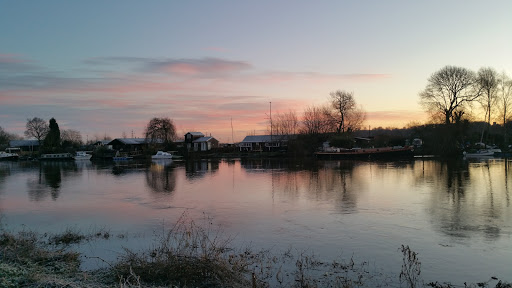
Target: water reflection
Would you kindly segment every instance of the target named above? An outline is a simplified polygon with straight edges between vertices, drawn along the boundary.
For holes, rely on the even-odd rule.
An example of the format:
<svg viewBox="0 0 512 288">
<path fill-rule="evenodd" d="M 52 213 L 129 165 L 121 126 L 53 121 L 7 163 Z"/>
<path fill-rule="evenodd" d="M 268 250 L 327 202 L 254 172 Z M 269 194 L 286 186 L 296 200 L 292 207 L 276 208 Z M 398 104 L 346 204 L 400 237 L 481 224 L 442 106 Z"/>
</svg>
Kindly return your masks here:
<svg viewBox="0 0 512 288">
<path fill-rule="evenodd" d="M 4 162 L 0 162 L 0 192 L 4 191 L 3 190 L 2 188 L 3 184 L 4 183 L 6 178 L 11 175 L 12 166 L 12 162 L 8 161 Z"/>
<path fill-rule="evenodd" d="M 396 162 L 352 161 L 285 161 L 274 159 L 244 159 L 226 161 L 214 160 L 202 160 L 182 162 L 129 162 L 125 163 L 59 162 L 30 162 L 0 163 L 0 194 L 5 195 L 19 191 L 26 192 L 30 201 L 37 202 L 51 199 L 55 201 L 64 193 L 71 189 L 78 191 L 94 191 L 102 195 L 111 190 L 127 192 L 138 188 L 135 199 L 142 199 L 148 195 L 152 198 L 162 199 L 182 191 L 195 191 L 187 194 L 189 200 L 198 195 L 203 195 L 191 201 L 201 202 L 204 198 L 202 190 L 208 190 L 212 199 L 233 199 L 245 203 L 257 199 L 264 201 L 265 193 L 270 192 L 272 203 L 286 203 L 285 211 L 299 205 L 320 207 L 332 214 L 386 215 L 407 222 L 400 214 L 406 210 L 428 220 L 433 231 L 452 240 L 466 242 L 475 236 L 490 241 L 495 241 L 504 235 L 512 235 L 509 223 L 512 219 L 509 183 L 511 161 L 500 160 L 472 161 L 457 161 L 424 160 Z M 123 175 L 136 176 L 127 181 L 111 181 Z M 218 185 L 223 191 L 216 190 L 211 186 L 212 181 L 229 185 Z M 74 179 L 85 174 L 87 170 L 96 170 L 80 180 Z M 187 208 L 190 203 L 178 203 L 178 199 L 173 199 L 176 204 Z M 88 198 L 88 193 L 80 193 L 81 197 Z M 237 198 L 246 195 L 256 198 Z M 236 189 L 233 195 L 225 196 Z M 141 204 L 151 202 L 141 200 Z M 145 196 L 141 190 L 147 191 Z"/>
<path fill-rule="evenodd" d="M 149 165 L 147 162 L 143 161 L 121 160 L 123 161 L 114 161 L 112 167 L 111 174 L 115 176 L 123 176 L 132 173 L 139 173 L 140 171 L 145 169 Z"/>
<path fill-rule="evenodd" d="M 203 159 L 199 160 L 194 160 L 185 162 L 186 175 L 187 179 L 192 180 L 197 180 L 201 178 L 210 173 L 215 174 L 219 169 L 220 160 L 214 159 L 206 160 L 208 159 Z"/>
<path fill-rule="evenodd" d="M 487 240 L 494 240 L 502 235 L 501 229 L 511 215 L 505 216 L 511 210 L 507 185 L 508 179 L 508 163 L 490 160 L 482 162 L 454 161 L 426 161 L 421 164 L 421 170 L 416 168 L 416 184 L 428 188 L 430 199 L 427 209 L 435 229 L 457 241 L 463 241 L 480 234 Z"/>
<path fill-rule="evenodd" d="M 61 185 L 63 177 L 68 177 L 77 172 L 77 168 L 75 162 L 40 162 L 38 171 L 35 176 L 27 179 L 28 194 L 31 201 L 41 201 L 45 199 L 49 196 L 55 201 L 59 197 Z"/>
<path fill-rule="evenodd" d="M 172 194 L 176 187 L 176 171 L 174 168 L 173 161 L 169 159 L 163 159 L 159 160 L 153 160 L 151 164 L 147 169 L 145 174 L 146 178 L 146 183 L 148 187 L 150 187 L 153 192 L 160 193 L 165 193 Z"/>
<path fill-rule="evenodd" d="M 360 194 L 365 193 L 368 179 L 366 173 L 369 163 L 362 161 L 330 161 L 320 162 L 316 161 L 298 162 L 293 161 L 289 162 L 279 161 L 268 159 L 259 159 L 255 160 L 242 160 L 240 165 L 249 173 L 270 173 L 272 178 L 272 186 L 273 192 L 277 191 L 280 195 L 297 202 L 301 197 L 306 197 L 310 200 L 315 202 L 320 201 L 324 202 L 335 203 L 334 208 L 340 213 L 357 213 L 357 200 Z"/>
</svg>

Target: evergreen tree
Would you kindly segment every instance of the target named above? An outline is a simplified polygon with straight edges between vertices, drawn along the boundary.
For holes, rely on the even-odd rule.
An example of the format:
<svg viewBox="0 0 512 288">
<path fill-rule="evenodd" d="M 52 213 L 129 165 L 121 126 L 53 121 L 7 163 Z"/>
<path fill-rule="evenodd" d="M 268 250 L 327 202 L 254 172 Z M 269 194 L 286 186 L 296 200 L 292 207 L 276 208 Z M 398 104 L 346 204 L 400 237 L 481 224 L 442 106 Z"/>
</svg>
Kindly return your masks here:
<svg viewBox="0 0 512 288">
<path fill-rule="evenodd" d="M 44 142 L 45 148 L 53 152 L 54 152 L 60 148 L 60 130 L 58 125 L 55 119 L 51 118 L 49 122 L 49 131 L 44 140 Z"/>
</svg>

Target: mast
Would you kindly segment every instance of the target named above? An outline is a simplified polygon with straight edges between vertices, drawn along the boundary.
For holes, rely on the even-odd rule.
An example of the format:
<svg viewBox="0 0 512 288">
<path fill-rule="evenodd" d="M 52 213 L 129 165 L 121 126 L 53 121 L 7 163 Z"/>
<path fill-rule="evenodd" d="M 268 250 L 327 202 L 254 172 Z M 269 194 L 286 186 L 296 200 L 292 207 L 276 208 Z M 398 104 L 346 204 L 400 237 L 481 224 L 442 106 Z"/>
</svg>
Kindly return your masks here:
<svg viewBox="0 0 512 288">
<path fill-rule="evenodd" d="M 271 101 L 269 102 L 270 104 L 270 123 L 271 133 L 270 137 L 271 135 L 270 151 L 272 150 L 273 142 L 273 133 L 272 116 Z"/>
<path fill-rule="evenodd" d="M 234 144 L 234 136 L 233 129 L 232 116 L 231 118 L 231 123 L 232 137 L 232 144 Z"/>
</svg>

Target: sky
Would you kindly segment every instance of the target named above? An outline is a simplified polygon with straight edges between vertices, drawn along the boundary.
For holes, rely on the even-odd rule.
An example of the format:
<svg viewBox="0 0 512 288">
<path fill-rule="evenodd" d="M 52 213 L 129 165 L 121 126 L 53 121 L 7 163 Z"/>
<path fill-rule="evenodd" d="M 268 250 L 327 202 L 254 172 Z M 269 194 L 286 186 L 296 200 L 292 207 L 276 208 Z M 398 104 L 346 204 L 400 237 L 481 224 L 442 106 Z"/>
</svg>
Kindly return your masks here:
<svg viewBox="0 0 512 288">
<path fill-rule="evenodd" d="M 224 142 L 242 141 L 245 136 L 266 134 L 271 110 L 272 115 L 294 111 L 300 117 L 305 107 L 326 105 L 331 92 L 338 90 L 353 92 L 355 100 L 367 113 L 365 127 L 402 127 L 411 123 L 423 123 L 429 119 L 419 104 L 419 92 L 425 88 L 430 75 L 447 65 L 459 66 L 476 71 L 484 66 L 512 75 L 512 1 L 439 0 L 429 1 L 301 1 L 238 1 L 234 0 L 204 1 L 53 1 L 0 1 L 0 125 L 5 131 L 23 136 L 27 119 L 38 117 L 47 120 L 55 118 L 60 128 L 80 131 L 84 141 L 108 135 L 113 138 L 125 136 L 143 137 L 145 126 L 153 117 L 168 117 L 173 120 L 181 137 L 189 131 L 202 132 Z"/>
</svg>

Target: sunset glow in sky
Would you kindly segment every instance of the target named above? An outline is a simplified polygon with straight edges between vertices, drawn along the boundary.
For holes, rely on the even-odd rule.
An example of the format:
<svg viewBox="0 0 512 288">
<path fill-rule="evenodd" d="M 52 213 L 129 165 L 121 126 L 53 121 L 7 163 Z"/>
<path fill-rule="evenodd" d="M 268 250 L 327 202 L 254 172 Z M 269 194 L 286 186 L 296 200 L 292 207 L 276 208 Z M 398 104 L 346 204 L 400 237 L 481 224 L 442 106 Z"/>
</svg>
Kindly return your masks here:
<svg viewBox="0 0 512 288">
<path fill-rule="evenodd" d="M 56 119 L 61 129 L 72 129 L 80 131 L 84 140 L 106 134 L 114 138 L 123 135 L 141 137 L 148 121 L 154 117 L 168 117 L 174 120 L 180 136 L 191 130 L 213 135 L 222 142 L 232 142 L 231 122 L 235 141 L 241 141 L 247 134 L 266 134 L 270 102 L 273 114 L 295 110 L 300 117 L 306 106 L 326 104 L 330 92 L 340 89 L 354 92 L 355 99 L 367 112 L 366 126 L 401 127 L 412 122 L 425 122 L 427 118 L 418 102 L 418 93 L 426 87 L 428 76 L 447 65 L 461 66 L 475 71 L 482 67 L 491 67 L 512 77 L 512 1 L 241 1 L 0 1 L 0 125 L 5 131 L 22 135 L 28 118 Z"/>
</svg>

